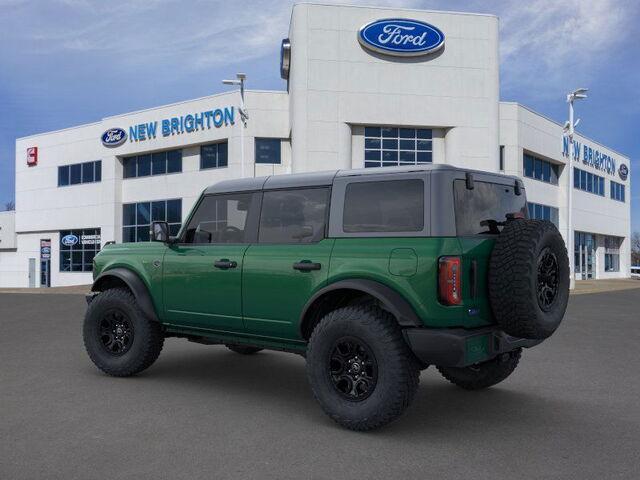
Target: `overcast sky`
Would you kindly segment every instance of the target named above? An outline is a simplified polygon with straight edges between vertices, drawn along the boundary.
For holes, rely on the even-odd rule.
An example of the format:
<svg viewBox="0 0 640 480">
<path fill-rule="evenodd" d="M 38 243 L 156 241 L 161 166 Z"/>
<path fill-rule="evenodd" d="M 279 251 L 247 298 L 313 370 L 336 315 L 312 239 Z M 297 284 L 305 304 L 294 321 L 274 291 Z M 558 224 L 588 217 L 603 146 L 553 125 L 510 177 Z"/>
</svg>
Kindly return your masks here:
<svg viewBox="0 0 640 480">
<path fill-rule="evenodd" d="M 14 195 L 15 138 L 95 121 L 107 116 L 211 94 L 225 90 L 219 81 L 241 70 L 248 74 L 248 89 L 285 89 L 285 85 L 279 76 L 279 45 L 287 30 L 292 2 L 280 0 L 237 1 L 111 0 L 0 0 L 0 210 Z M 565 92 L 579 86 L 590 87 L 589 99 L 576 105 L 581 120 L 578 131 L 632 158 L 632 174 L 640 175 L 640 2 L 633 0 L 469 0 L 413 0 L 385 2 L 351 1 L 343 3 L 494 13 L 500 17 L 501 41 L 501 100 L 518 101 L 560 122 L 566 118 Z M 640 231 L 640 186 L 632 191 L 633 228 Z"/>
</svg>

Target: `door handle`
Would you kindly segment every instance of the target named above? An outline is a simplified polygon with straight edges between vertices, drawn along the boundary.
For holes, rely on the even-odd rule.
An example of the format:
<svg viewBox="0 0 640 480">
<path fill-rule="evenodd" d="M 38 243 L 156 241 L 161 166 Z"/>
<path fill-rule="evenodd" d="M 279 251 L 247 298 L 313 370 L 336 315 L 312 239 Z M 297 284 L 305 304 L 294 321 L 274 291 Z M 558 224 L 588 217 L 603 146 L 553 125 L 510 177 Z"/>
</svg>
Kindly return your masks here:
<svg viewBox="0 0 640 480">
<path fill-rule="evenodd" d="M 214 263 L 214 267 L 221 269 L 227 269 L 236 268 L 237 266 L 237 262 L 235 261 L 231 261 L 227 259 L 219 259 L 221 260 L 216 260 Z"/>
<path fill-rule="evenodd" d="M 308 260 L 302 260 L 304 261 L 297 262 L 293 264 L 293 269 L 301 271 L 307 271 L 320 270 L 321 268 L 321 264 L 319 263 L 312 262 Z"/>
</svg>

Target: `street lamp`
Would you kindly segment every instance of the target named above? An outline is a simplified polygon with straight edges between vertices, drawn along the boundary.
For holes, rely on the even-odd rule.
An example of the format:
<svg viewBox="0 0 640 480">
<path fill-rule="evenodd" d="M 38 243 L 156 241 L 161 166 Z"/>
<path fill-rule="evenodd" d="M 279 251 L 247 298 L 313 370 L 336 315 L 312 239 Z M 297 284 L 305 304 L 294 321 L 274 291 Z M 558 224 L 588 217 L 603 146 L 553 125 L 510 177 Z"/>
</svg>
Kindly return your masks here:
<svg viewBox="0 0 640 480">
<path fill-rule="evenodd" d="M 566 95 L 566 100 L 569 105 L 569 119 L 565 126 L 565 133 L 568 137 L 569 141 L 568 164 L 569 169 L 568 182 L 567 220 L 568 232 L 567 237 L 570 271 L 570 288 L 573 289 L 575 285 L 575 261 L 574 242 L 575 236 L 573 231 L 572 218 L 572 202 L 574 183 L 573 177 L 574 173 L 573 162 L 575 153 L 574 140 L 575 127 L 580 121 L 580 119 L 574 122 L 574 109 L 573 105 L 574 101 L 587 98 L 587 88 L 579 88 Z M 579 254 L 578 261 L 581 262 Z"/>
<path fill-rule="evenodd" d="M 237 73 L 236 75 L 237 79 L 233 80 L 222 80 L 222 83 L 226 85 L 238 85 L 240 88 L 240 104 L 239 111 L 242 123 L 243 123 L 243 128 L 241 128 L 240 138 L 241 146 L 241 178 L 244 178 L 245 175 L 244 170 L 244 130 L 247 126 L 247 121 L 249 117 L 248 112 L 245 108 L 244 86 L 246 78 L 246 74 L 242 73 Z"/>
</svg>

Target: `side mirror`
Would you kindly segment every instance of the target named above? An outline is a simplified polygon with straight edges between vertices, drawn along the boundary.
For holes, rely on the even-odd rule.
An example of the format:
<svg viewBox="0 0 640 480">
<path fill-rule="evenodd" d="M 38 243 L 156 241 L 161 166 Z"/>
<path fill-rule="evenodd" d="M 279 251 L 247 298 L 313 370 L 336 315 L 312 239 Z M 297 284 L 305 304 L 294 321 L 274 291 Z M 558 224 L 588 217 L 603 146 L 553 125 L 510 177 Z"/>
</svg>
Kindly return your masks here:
<svg viewBox="0 0 640 480">
<path fill-rule="evenodd" d="M 158 242 L 169 243 L 169 226 L 167 222 L 159 221 L 154 221 L 151 226 L 151 230 L 150 235 L 152 241 Z"/>
</svg>

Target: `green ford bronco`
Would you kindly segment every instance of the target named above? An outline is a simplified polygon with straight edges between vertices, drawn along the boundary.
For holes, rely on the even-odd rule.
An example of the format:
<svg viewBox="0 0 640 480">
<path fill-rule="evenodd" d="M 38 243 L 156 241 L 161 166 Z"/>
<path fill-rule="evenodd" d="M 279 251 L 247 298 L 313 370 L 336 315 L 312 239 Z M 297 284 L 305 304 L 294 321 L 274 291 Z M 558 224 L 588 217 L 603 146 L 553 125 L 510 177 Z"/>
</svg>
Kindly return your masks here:
<svg viewBox="0 0 640 480">
<path fill-rule="evenodd" d="M 469 390 L 486 388 L 507 378 L 517 366 L 523 348 L 533 347 L 556 331 L 567 307 L 569 283 L 568 255 L 562 238 L 553 223 L 528 219 L 524 184 L 516 177 L 465 170 L 443 165 L 431 165 L 274 176 L 224 181 L 205 189 L 176 237 L 171 237 L 166 222 L 153 222 L 150 243 L 108 244 L 94 259 L 94 280 L 83 328 L 85 346 L 92 361 L 110 376 L 129 376 L 143 371 L 158 358 L 166 337 L 179 337 L 207 345 L 220 344 L 246 356 L 267 348 L 305 355 L 309 380 L 314 395 L 325 412 L 340 425 L 355 430 L 371 430 L 394 420 L 408 407 L 417 389 L 420 370 L 432 364 L 448 381 Z"/>
</svg>

